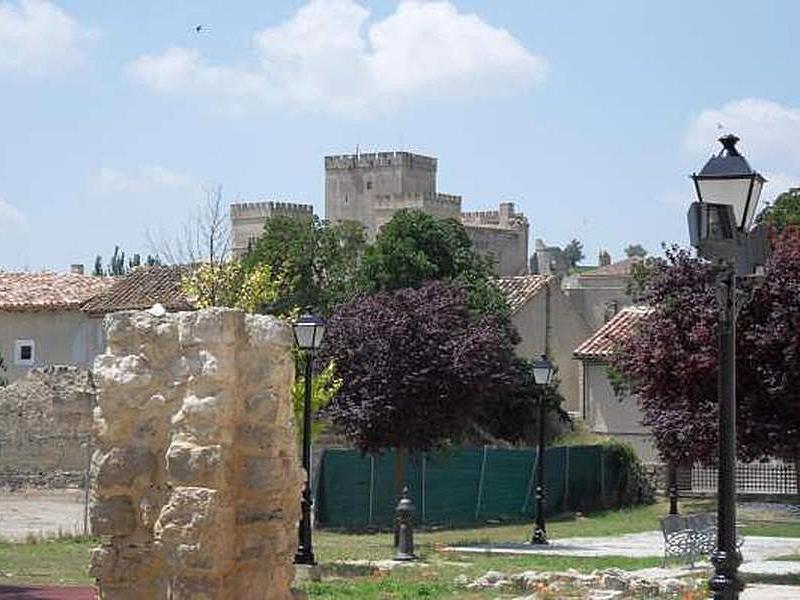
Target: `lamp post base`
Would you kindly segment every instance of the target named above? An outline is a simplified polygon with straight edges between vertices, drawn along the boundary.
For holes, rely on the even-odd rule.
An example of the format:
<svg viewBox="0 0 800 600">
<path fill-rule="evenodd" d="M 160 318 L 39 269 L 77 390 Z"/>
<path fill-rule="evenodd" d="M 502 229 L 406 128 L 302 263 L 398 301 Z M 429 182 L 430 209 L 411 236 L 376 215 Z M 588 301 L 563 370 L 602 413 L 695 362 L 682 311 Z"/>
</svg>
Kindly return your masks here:
<svg viewBox="0 0 800 600">
<path fill-rule="evenodd" d="M 533 534 L 531 540 L 531 545 L 548 545 L 549 542 L 546 531 L 542 528 L 537 525 L 534 529 Z"/>
<path fill-rule="evenodd" d="M 711 557 L 711 561 L 715 568 L 715 573 L 709 581 L 709 587 L 713 594 L 714 600 L 738 600 L 740 592 L 744 589 L 744 583 L 738 574 L 738 568 L 742 561 L 741 553 L 737 550 L 730 552 L 722 550 L 716 550 Z"/>
</svg>

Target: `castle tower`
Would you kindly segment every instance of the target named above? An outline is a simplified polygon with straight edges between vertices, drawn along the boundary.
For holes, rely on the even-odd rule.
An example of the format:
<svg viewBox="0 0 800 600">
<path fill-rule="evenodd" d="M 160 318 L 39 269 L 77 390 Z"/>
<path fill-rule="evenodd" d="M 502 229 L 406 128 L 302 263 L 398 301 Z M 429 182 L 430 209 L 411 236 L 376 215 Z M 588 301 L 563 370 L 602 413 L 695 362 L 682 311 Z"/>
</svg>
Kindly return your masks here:
<svg viewBox="0 0 800 600">
<path fill-rule="evenodd" d="M 458 218 L 460 213 L 461 197 L 436 193 L 436 178 L 437 162 L 435 158 L 407 152 L 383 152 L 361 154 L 325 156 L 325 213 L 327 221 L 336 222 L 346 220 L 358 221 L 366 227 L 368 239 L 372 240 L 383 223 L 387 222 L 396 211 L 405 208 L 419 209 L 436 216 Z"/>
</svg>

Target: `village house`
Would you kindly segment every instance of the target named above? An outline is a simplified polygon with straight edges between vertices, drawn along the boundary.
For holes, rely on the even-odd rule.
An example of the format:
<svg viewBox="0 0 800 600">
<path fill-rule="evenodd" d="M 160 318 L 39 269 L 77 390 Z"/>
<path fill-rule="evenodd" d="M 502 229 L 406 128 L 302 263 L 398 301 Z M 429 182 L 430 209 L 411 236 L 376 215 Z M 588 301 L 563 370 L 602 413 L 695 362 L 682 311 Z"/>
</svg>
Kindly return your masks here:
<svg viewBox="0 0 800 600">
<path fill-rule="evenodd" d="M 578 369 L 581 414 L 590 431 L 617 439 L 631 445 L 643 462 L 657 462 L 658 458 L 651 433 L 642 423 L 642 414 L 634 397 L 627 395 L 623 397 L 618 396 L 614 390 L 608 372 L 609 362 L 615 343 L 629 334 L 651 309 L 644 307 L 631 306 L 624 308 L 574 350 L 574 356 Z"/>
<path fill-rule="evenodd" d="M 0 272 L 0 348 L 7 370 L 0 374 L 11 382 L 26 376 L 30 369 L 49 365 L 69 365 L 88 366 L 104 346 L 101 320 L 81 310 L 87 300 L 109 289 L 114 283 L 113 279 L 84 275 L 82 265 L 74 265 L 70 274 L 48 272 L 36 273 Z"/>
<path fill-rule="evenodd" d="M 505 295 L 510 306 L 512 323 L 516 327 L 521 339 L 515 350 L 523 358 L 538 358 L 545 353 L 558 368 L 559 390 L 564 399 L 564 409 L 574 415 L 580 415 L 580 389 L 577 365 L 572 358 L 574 348 L 591 334 L 590 328 L 572 306 L 562 291 L 557 277 L 542 275 L 523 275 L 525 276 L 502 277 L 496 280 L 499 288 Z"/>
</svg>

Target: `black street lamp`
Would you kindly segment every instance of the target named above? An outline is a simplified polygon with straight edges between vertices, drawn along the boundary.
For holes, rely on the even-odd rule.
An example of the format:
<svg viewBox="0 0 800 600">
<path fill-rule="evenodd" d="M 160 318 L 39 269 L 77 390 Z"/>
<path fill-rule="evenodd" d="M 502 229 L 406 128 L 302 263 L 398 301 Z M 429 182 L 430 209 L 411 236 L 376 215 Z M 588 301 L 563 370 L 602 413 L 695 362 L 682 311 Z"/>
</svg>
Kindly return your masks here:
<svg viewBox="0 0 800 600">
<path fill-rule="evenodd" d="M 319 346 L 323 337 L 325 329 L 325 322 L 320 318 L 310 314 L 303 314 L 293 325 L 295 341 L 299 349 L 304 353 L 305 363 L 305 376 L 303 418 L 303 437 L 302 460 L 306 475 L 301 501 L 301 519 L 298 535 L 299 539 L 298 548 L 294 558 L 294 564 L 311 565 L 316 565 L 312 544 L 311 508 L 312 502 L 310 485 L 311 469 L 311 405 L 312 383 L 312 366 L 314 353 Z"/>
<path fill-rule="evenodd" d="M 716 600 L 737 600 L 744 584 L 737 571 L 743 559 L 736 545 L 736 483 L 735 479 L 736 447 L 735 329 L 736 321 L 736 276 L 750 276 L 759 265 L 763 265 L 767 252 L 765 230 L 761 227 L 750 229 L 765 179 L 751 167 L 735 147 L 740 139 L 732 134 L 718 139 L 724 148 L 718 155 L 712 156 L 700 172 L 692 176 L 698 199 L 689 209 L 689 226 L 691 242 L 702 256 L 717 263 L 717 290 L 719 305 L 719 368 L 718 372 L 719 428 L 717 547 L 711 557 L 716 572 L 708 582 Z"/>
<path fill-rule="evenodd" d="M 538 440 L 536 484 L 536 521 L 531 540 L 531 544 L 544 545 L 548 544 L 546 529 L 544 500 L 545 496 L 544 480 L 545 472 L 545 460 L 544 456 L 545 448 L 546 397 L 548 393 L 548 387 L 551 383 L 555 369 L 553 365 L 543 354 L 540 359 L 533 362 L 532 368 L 535 383 L 543 388 L 539 396 L 538 411 Z"/>
</svg>

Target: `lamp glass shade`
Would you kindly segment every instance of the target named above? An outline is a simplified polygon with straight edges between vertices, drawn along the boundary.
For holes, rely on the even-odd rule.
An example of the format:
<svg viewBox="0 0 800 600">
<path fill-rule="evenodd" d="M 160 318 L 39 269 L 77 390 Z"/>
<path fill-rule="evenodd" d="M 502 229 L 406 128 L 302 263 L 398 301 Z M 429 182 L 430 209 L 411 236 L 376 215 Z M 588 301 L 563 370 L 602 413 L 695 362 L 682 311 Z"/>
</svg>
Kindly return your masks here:
<svg viewBox="0 0 800 600">
<path fill-rule="evenodd" d="M 694 181 L 698 199 L 701 203 L 729 205 L 733 207 L 737 227 L 741 230 L 747 230 L 751 227 L 765 179 L 757 172 L 752 169 L 747 161 L 736 148 L 739 138 L 733 135 L 728 135 L 718 139 L 723 147 L 719 154 L 711 157 L 700 172 L 692 176 Z"/>
<path fill-rule="evenodd" d="M 732 205 L 738 229 L 749 229 L 753 219 L 763 183 L 763 178 L 757 177 L 705 178 L 697 175 L 695 179 L 700 201 L 704 203 L 717 204 L 727 204 Z"/>
<path fill-rule="evenodd" d="M 325 330 L 325 324 L 324 320 L 316 316 L 309 314 L 304 314 L 297 319 L 293 325 L 293 329 L 295 340 L 299 348 L 303 350 L 315 350 L 320 346 Z"/>
<path fill-rule="evenodd" d="M 533 362 L 533 374 L 535 383 L 539 385 L 550 385 L 554 371 L 553 365 L 544 354 L 541 358 Z"/>
</svg>

